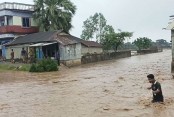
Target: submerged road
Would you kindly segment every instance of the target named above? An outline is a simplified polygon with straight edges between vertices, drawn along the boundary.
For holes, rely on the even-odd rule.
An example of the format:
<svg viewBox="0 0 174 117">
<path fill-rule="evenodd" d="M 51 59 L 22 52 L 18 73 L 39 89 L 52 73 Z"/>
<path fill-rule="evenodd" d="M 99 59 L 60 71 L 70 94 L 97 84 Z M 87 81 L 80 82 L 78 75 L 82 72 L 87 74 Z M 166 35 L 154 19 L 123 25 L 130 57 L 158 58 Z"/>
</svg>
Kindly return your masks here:
<svg viewBox="0 0 174 117">
<path fill-rule="evenodd" d="M 151 54 L 135 56 L 127 58 L 94 63 L 71 68 L 61 67 L 59 72 L 43 73 L 39 73 L 15 72 L 0 72 L 0 117 L 174 117 L 174 80 L 171 75 L 170 71 L 171 67 L 171 50 L 164 50 L 163 52 Z M 153 73 L 158 81 L 161 83 L 165 100 L 165 104 L 150 104 L 152 97 L 151 91 L 145 89 L 150 86 L 146 77 L 149 73 Z"/>
</svg>

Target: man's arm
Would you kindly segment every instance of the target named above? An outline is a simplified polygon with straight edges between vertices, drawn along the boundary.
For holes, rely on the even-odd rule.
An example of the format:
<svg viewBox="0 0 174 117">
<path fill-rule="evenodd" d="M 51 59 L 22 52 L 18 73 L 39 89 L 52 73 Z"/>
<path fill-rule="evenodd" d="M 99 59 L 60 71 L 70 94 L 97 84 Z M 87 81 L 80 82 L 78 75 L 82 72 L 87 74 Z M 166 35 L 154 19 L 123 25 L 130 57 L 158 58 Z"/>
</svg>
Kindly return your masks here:
<svg viewBox="0 0 174 117">
<path fill-rule="evenodd" d="M 151 87 L 146 88 L 149 90 L 153 88 Z"/>
<path fill-rule="evenodd" d="M 155 91 L 152 92 L 155 94 L 162 92 L 158 89 Z"/>
</svg>

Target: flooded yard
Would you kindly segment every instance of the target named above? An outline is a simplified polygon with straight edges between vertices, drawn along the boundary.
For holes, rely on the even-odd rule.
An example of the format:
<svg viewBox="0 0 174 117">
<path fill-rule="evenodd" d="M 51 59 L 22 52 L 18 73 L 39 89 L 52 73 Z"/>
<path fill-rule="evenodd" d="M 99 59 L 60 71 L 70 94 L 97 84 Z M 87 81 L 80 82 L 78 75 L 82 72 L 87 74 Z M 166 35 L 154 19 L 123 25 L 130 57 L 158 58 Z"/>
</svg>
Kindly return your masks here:
<svg viewBox="0 0 174 117">
<path fill-rule="evenodd" d="M 11 72 L 0 72 L 0 117 L 173 117 L 174 115 L 173 108 L 174 110 L 174 80 L 171 75 L 171 50 L 165 50 L 159 53 L 135 56 L 121 59 L 88 64 L 71 68 L 61 67 L 59 72 L 43 73 Z M 146 77 L 149 73 L 153 73 L 162 86 L 163 93 L 165 100 L 164 104 L 150 104 L 152 97 L 151 91 L 147 90 L 150 85 Z"/>
</svg>

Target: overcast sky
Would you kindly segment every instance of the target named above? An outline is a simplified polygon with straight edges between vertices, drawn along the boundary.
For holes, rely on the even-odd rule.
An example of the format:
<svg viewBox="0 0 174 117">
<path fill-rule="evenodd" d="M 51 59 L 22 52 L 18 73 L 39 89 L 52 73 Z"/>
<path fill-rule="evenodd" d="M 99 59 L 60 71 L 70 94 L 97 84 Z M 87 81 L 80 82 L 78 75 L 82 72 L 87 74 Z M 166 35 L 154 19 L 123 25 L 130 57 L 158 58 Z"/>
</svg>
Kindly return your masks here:
<svg viewBox="0 0 174 117">
<path fill-rule="evenodd" d="M 70 0 L 77 6 L 77 10 L 72 22 L 72 23 L 74 27 L 71 31 L 71 34 L 75 36 L 80 37 L 82 31 L 83 21 L 85 21 L 90 16 L 95 14 L 96 12 L 101 13 L 105 16 L 108 25 L 112 25 L 113 26 L 115 30 L 120 29 L 124 31 L 134 32 L 134 36 L 132 37 L 131 41 L 139 37 L 147 37 L 153 40 L 154 41 L 157 39 L 165 39 L 170 42 L 171 35 L 169 30 L 163 30 L 161 29 L 166 27 L 168 23 L 170 18 L 169 17 L 170 15 L 174 15 L 174 0 Z M 1 0 L 0 2 L 17 2 L 24 3 L 29 3 L 31 4 L 33 0 Z"/>
</svg>

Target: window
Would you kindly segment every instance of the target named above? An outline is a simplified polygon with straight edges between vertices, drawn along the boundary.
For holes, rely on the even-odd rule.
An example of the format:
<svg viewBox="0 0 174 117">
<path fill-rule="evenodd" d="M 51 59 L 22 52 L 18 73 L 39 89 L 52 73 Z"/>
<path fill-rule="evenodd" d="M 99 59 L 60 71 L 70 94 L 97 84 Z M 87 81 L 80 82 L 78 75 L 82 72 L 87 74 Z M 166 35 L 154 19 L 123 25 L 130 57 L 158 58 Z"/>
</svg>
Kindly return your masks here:
<svg viewBox="0 0 174 117">
<path fill-rule="evenodd" d="M 5 25 L 5 21 L 4 17 L 2 18 L 0 18 L 0 26 L 4 26 Z"/>
<path fill-rule="evenodd" d="M 22 18 L 22 26 L 25 27 L 30 27 L 30 19 L 28 18 Z"/>
<path fill-rule="evenodd" d="M 13 17 L 12 16 L 8 16 L 7 19 L 7 25 L 13 25 Z"/>
</svg>

